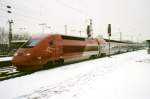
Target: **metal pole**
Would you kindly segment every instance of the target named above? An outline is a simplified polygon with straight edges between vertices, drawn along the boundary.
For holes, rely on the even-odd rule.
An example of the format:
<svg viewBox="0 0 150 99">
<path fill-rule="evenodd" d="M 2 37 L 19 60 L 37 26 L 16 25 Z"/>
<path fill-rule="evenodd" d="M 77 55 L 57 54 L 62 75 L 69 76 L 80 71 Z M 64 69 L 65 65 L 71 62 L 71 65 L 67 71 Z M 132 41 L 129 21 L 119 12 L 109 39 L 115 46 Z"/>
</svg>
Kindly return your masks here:
<svg viewBox="0 0 150 99">
<path fill-rule="evenodd" d="M 121 44 L 119 42 L 119 54 L 121 51 Z M 120 31 L 120 41 L 122 41 L 122 33 Z"/>
<path fill-rule="evenodd" d="M 110 42 L 111 30 L 111 24 L 108 24 L 108 31 L 109 43 L 109 57 L 110 55 Z"/>
<path fill-rule="evenodd" d="M 11 49 L 11 45 L 12 37 L 12 26 L 13 20 L 9 20 L 8 23 L 9 21 L 9 51 Z"/>
<path fill-rule="evenodd" d="M 45 24 L 46 25 L 48 24 L 45 23 L 40 23 L 42 24 L 38 24 L 42 26 L 42 33 L 44 33 Z"/>
<path fill-rule="evenodd" d="M 44 25 L 42 25 L 42 33 L 44 33 Z"/>
<path fill-rule="evenodd" d="M 8 20 L 9 26 L 9 33 L 8 38 L 9 38 L 8 51 L 10 51 L 11 47 L 12 34 L 12 26 L 13 20 Z M 11 11 L 11 7 L 12 6 L 8 5 L 6 6 L 7 10 L 8 8 L 7 13 L 11 14 L 12 12 Z"/>
<path fill-rule="evenodd" d="M 92 19 L 90 19 L 90 30 L 91 38 L 93 35 L 93 30 L 92 23 Z"/>
<path fill-rule="evenodd" d="M 67 36 L 67 25 L 65 25 L 65 33 Z"/>
<path fill-rule="evenodd" d="M 148 50 L 147 48 L 147 53 L 150 54 L 150 40 L 147 40 L 147 44 Z"/>
<path fill-rule="evenodd" d="M 122 32 L 120 32 L 120 41 L 122 41 Z"/>
<path fill-rule="evenodd" d="M 110 34 L 109 36 L 109 57 L 110 55 Z"/>
<path fill-rule="evenodd" d="M 46 28 L 50 30 L 51 28 L 51 26 L 46 26 Z M 50 31 L 49 32 L 50 34 Z"/>
<path fill-rule="evenodd" d="M 80 35 L 81 38 L 81 32 L 83 31 L 79 31 Z"/>
</svg>

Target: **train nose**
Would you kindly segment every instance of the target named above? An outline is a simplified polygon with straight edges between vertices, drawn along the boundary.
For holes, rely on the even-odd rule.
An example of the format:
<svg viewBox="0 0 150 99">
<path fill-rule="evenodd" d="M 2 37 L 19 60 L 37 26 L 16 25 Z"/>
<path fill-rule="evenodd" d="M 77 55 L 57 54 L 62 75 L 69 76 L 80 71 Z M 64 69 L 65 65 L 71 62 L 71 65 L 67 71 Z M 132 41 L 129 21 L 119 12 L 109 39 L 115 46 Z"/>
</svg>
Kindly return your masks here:
<svg viewBox="0 0 150 99">
<path fill-rule="evenodd" d="M 31 51 L 24 49 L 19 49 L 14 55 L 13 59 L 12 60 L 12 64 L 15 65 L 27 64 L 29 62 L 32 55 Z"/>
<path fill-rule="evenodd" d="M 13 56 L 12 63 L 12 64 L 17 66 L 18 65 L 26 64 L 29 63 L 30 59 L 30 57 L 22 56 L 15 56 L 14 58 Z"/>
</svg>

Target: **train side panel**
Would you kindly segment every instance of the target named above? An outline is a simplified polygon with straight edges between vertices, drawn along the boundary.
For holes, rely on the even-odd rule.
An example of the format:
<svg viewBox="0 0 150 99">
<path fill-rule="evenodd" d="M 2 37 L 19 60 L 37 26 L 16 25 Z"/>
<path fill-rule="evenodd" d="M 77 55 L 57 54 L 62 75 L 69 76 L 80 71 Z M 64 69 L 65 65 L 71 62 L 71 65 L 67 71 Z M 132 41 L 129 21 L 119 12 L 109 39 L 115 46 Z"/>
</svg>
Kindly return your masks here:
<svg viewBox="0 0 150 99">
<path fill-rule="evenodd" d="M 63 57 L 65 61 L 66 62 L 75 60 L 79 60 L 83 59 L 88 58 L 93 55 L 97 55 L 98 53 L 98 45 L 96 41 L 96 40 L 81 38 L 66 37 L 62 37 L 62 43 Z"/>
</svg>

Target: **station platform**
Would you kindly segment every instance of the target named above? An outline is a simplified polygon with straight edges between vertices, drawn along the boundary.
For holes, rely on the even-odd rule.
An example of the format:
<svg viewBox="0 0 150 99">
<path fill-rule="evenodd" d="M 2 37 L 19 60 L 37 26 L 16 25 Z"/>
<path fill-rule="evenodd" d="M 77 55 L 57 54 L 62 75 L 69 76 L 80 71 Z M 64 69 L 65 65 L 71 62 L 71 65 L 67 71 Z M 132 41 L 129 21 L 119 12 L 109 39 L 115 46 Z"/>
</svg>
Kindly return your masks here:
<svg viewBox="0 0 150 99">
<path fill-rule="evenodd" d="M 11 64 L 12 57 L 0 57 L 0 67 L 12 65 Z"/>
<path fill-rule="evenodd" d="M 12 57 L 0 57 L 0 62 L 5 61 L 11 61 L 12 59 Z"/>
</svg>

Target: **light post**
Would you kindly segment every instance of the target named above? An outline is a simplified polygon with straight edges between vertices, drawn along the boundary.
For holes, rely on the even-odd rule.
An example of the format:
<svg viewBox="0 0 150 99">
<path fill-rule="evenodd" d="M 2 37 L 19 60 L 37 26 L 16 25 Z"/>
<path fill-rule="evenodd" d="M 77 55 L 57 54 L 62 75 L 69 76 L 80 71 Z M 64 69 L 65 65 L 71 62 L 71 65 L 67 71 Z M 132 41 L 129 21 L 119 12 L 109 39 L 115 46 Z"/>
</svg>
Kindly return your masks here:
<svg viewBox="0 0 150 99">
<path fill-rule="evenodd" d="M 90 19 L 90 23 L 91 24 L 87 25 L 87 29 L 86 30 L 88 38 L 91 38 L 93 33 L 92 20 L 93 19 Z"/>
<path fill-rule="evenodd" d="M 67 35 L 68 30 L 68 26 L 66 25 L 64 25 L 65 31 L 65 35 Z"/>
<path fill-rule="evenodd" d="M 119 53 L 121 53 L 121 44 L 120 44 L 122 40 L 122 32 L 119 32 L 120 38 L 119 49 Z"/>
<path fill-rule="evenodd" d="M 44 31 L 45 27 L 45 26 L 48 24 L 44 23 L 40 23 L 42 24 L 38 24 L 42 26 L 42 33 L 46 32 Z"/>
<path fill-rule="evenodd" d="M 7 9 L 7 13 L 13 13 L 9 10 L 11 10 L 11 6 L 9 5 L 6 6 L 8 10 Z"/>
<path fill-rule="evenodd" d="M 12 37 L 12 26 L 13 20 L 12 19 L 10 20 L 11 19 L 8 20 L 9 26 L 9 37 L 8 35 L 9 41 L 9 51 L 11 49 L 11 45 Z M 8 8 L 7 13 L 11 14 L 12 12 L 11 11 L 11 7 L 12 6 L 8 5 L 6 6 L 7 10 Z"/>
<path fill-rule="evenodd" d="M 80 30 L 79 31 L 80 36 L 81 38 L 81 34 L 86 31 Z"/>
<path fill-rule="evenodd" d="M 46 28 L 50 30 L 51 28 L 51 26 L 46 26 Z"/>
<path fill-rule="evenodd" d="M 148 50 L 147 48 L 147 53 L 150 54 L 150 40 L 147 40 L 147 44 Z"/>
</svg>

